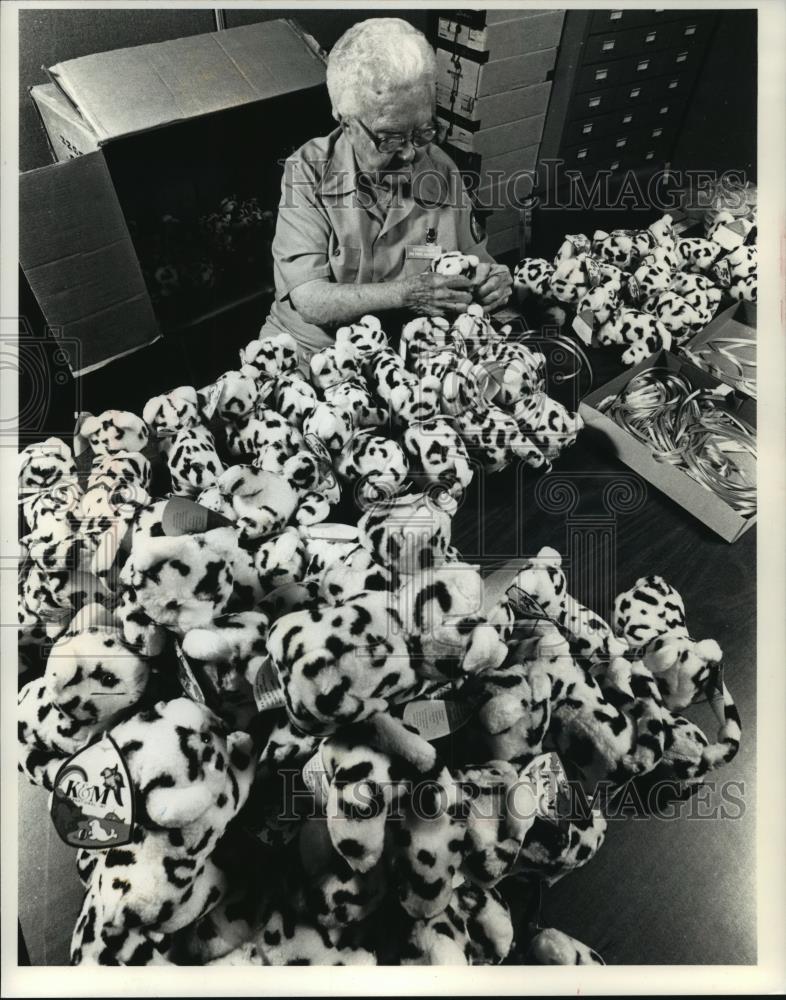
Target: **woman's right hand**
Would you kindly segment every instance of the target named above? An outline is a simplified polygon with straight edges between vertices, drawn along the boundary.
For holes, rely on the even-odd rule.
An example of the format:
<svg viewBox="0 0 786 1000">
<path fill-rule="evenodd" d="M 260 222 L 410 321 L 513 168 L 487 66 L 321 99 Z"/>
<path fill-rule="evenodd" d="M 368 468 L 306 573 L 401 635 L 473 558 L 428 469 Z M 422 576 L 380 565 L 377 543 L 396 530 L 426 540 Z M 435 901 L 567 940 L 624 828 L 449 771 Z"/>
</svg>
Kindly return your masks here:
<svg viewBox="0 0 786 1000">
<path fill-rule="evenodd" d="M 447 313 L 462 313 L 472 301 L 472 284 L 466 277 L 440 275 L 427 271 L 402 279 L 402 306 L 422 315 L 431 316 L 443 316 Z"/>
</svg>

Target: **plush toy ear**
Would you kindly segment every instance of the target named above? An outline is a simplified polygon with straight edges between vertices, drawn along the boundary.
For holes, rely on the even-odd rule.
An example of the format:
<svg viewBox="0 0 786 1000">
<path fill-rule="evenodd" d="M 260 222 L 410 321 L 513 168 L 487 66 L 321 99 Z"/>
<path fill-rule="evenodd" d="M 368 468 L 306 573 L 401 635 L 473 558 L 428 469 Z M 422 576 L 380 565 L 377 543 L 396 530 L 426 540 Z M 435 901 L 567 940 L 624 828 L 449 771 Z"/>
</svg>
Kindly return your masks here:
<svg viewBox="0 0 786 1000">
<path fill-rule="evenodd" d="M 79 428 L 79 434 L 83 437 L 88 438 L 98 431 L 100 428 L 100 422 L 97 416 L 90 415 L 83 420 Z"/>
<path fill-rule="evenodd" d="M 500 666 L 506 658 L 508 651 L 496 628 L 486 623 L 476 626 L 473 630 L 461 664 L 463 671 L 468 674 L 488 669 L 494 669 Z"/>
<path fill-rule="evenodd" d="M 204 662 L 221 663 L 230 662 L 232 655 L 231 648 L 222 631 L 210 629 L 193 629 L 185 634 L 182 645 L 184 653 L 192 659 Z"/>
<path fill-rule="evenodd" d="M 214 797 L 205 785 L 194 783 L 184 788 L 155 788 L 147 796 L 146 806 L 147 812 L 153 822 L 163 827 L 176 828 L 191 824 L 201 817 L 214 803 Z"/>
<path fill-rule="evenodd" d="M 695 650 L 696 654 L 702 659 L 708 662 L 715 663 L 719 663 L 722 659 L 723 655 L 721 649 L 716 641 L 711 639 L 705 639 L 696 643 Z"/>
<path fill-rule="evenodd" d="M 508 729 L 523 717 L 522 704 L 519 699 L 510 694 L 501 694 L 488 701 L 480 710 L 478 715 L 483 728 L 492 735 L 496 735 Z"/>
<path fill-rule="evenodd" d="M 647 651 L 645 659 L 646 665 L 654 674 L 666 672 L 676 664 L 684 647 L 684 639 L 674 639 L 660 637 Z"/>
</svg>

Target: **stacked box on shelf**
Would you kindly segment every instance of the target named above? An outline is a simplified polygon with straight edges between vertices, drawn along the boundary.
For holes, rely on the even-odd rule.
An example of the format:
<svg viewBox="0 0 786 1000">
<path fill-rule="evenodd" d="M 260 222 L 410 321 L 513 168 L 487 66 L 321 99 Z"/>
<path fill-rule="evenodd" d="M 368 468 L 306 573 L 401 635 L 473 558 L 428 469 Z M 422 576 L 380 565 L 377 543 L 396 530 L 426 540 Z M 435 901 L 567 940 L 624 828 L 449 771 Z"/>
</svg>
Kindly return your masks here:
<svg viewBox="0 0 786 1000">
<path fill-rule="evenodd" d="M 445 147 L 465 173 L 481 212 L 485 215 L 491 253 L 502 253 L 518 246 L 519 207 L 511 199 L 519 177 L 524 176 L 524 185 L 535 167 L 551 86 L 548 78 L 555 62 L 564 16 L 562 11 L 512 10 L 462 11 L 439 19 L 437 46 L 438 76 L 438 115 L 446 132 Z"/>
</svg>

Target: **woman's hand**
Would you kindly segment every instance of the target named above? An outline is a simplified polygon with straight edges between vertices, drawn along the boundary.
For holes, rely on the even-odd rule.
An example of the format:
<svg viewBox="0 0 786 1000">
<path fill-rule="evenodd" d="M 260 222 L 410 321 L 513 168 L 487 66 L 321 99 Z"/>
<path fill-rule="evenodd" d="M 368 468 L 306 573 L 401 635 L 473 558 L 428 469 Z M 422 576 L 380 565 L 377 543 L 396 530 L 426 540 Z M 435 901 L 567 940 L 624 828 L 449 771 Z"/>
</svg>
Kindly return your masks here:
<svg viewBox="0 0 786 1000">
<path fill-rule="evenodd" d="M 504 305 L 511 296 L 513 280 L 509 269 L 506 265 L 482 263 L 478 266 L 473 284 L 474 290 L 474 300 L 483 306 L 485 310 L 491 311 Z"/>
<path fill-rule="evenodd" d="M 465 277 L 439 275 L 428 271 L 402 279 L 402 305 L 421 315 L 434 316 L 443 316 L 447 313 L 462 313 L 472 301 L 472 283 Z"/>
</svg>

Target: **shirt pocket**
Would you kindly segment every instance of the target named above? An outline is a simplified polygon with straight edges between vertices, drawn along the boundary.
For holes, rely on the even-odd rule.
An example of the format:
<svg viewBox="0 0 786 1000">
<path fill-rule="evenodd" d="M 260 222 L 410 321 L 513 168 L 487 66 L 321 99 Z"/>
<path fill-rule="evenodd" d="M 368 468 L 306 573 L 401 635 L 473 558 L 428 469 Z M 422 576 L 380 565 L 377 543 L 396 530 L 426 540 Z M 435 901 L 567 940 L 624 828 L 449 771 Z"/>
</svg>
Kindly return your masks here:
<svg viewBox="0 0 786 1000">
<path fill-rule="evenodd" d="M 343 244 L 336 244 L 330 249 L 329 264 L 335 281 L 340 284 L 353 284 L 357 282 L 360 269 L 362 254 L 362 249 L 358 246 Z"/>
</svg>

